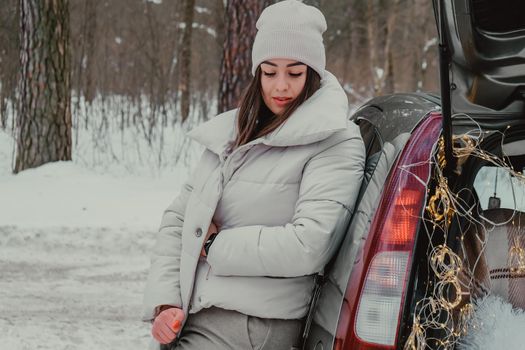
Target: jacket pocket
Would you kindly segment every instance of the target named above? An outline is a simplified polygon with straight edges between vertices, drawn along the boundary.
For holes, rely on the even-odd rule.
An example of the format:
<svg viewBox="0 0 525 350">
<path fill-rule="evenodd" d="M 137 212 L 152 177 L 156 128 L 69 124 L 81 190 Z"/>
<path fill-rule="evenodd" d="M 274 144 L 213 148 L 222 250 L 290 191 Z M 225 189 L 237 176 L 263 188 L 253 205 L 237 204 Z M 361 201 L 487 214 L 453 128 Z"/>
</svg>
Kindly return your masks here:
<svg viewBox="0 0 525 350">
<path fill-rule="evenodd" d="M 252 350 L 262 350 L 267 342 L 270 334 L 271 320 L 269 319 L 260 318 L 253 316 L 247 316 L 247 333 L 249 342 L 251 346 Z"/>
</svg>

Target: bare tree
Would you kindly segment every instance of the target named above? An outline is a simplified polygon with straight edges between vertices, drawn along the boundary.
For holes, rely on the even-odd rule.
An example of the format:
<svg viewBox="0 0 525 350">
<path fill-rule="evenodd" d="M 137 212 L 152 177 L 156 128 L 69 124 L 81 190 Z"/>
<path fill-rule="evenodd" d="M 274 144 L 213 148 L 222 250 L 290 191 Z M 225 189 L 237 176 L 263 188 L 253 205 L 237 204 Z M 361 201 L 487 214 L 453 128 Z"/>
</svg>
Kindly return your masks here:
<svg viewBox="0 0 525 350">
<path fill-rule="evenodd" d="M 236 107 L 250 77 L 251 59 L 250 54 L 255 32 L 255 22 L 263 8 L 277 0 L 194 0 L 192 25 L 185 17 L 188 1 L 100 0 L 68 0 L 70 5 L 71 61 L 71 89 L 81 98 L 72 100 L 76 108 L 72 108 L 74 126 L 92 127 L 88 118 L 90 109 L 104 108 L 104 123 L 118 117 L 121 125 L 145 127 L 174 124 L 180 121 L 180 114 L 171 111 L 195 109 L 199 118 L 205 119 L 214 114 L 211 110 L 218 101 L 220 111 Z M 329 0 L 303 0 L 319 7 L 326 17 L 328 29 L 323 36 L 327 51 L 327 68 L 336 75 L 344 86 L 352 103 L 361 103 L 371 95 L 395 91 L 436 90 L 438 83 L 435 37 L 436 33 L 431 4 L 428 0 Z M 0 126 L 5 128 L 10 117 L 17 114 L 17 90 L 19 68 L 18 19 L 19 0 L 3 0 L 0 13 Z M 192 30 L 190 44 L 182 44 L 183 34 L 185 28 Z M 189 69 L 183 68 L 183 56 L 188 57 L 187 53 L 191 54 Z M 181 104 L 181 94 L 186 88 L 188 98 Z M 124 97 L 115 109 L 115 96 Z M 144 98 L 151 108 L 143 109 Z"/>
<path fill-rule="evenodd" d="M 17 75 L 19 70 L 18 55 L 19 40 L 17 30 L 19 16 L 16 2 L 11 1 L 0 6 L 0 129 L 7 129 L 8 117 L 7 112 L 8 100 L 14 101 L 16 95 Z"/>
<path fill-rule="evenodd" d="M 179 88 L 181 95 L 181 101 L 180 101 L 182 121 L 183 122 L 188 118 L 190 106 L 190 95 L 191 63 L 191 54 L 192 52 L 191 47 L 195 1 L 196 0 L 184 0 L 184 29 L 182 35 L 182 43 L 180 56 L 181 58 L 181 63 L 180 67 L 181 71 L 180 77 Z"/>
<path fill-rule="evenodd" d="M 373 81 L 374 92 L 378 92 L 381 88 L 380 85 L 380 81 L 382 72 L 378 70 L 378 52 L 377 48 L 378 46 L 377 42 L 378 38 L 377 29 L 378 31 L 377 5 L 378 7 L 377 0 L 369 0 L 367 3 L 367 30 L 369 50 L 369 57 L 370 71 Z"/>
<path fill-rule="evenodd" d="M 98 1 L 89 0 L 85 0 L 84 5 L 84 20 L 82 24 L 82 34 L 83 42 L 81 46 L 81 55 L 82 59 L 79 65 L 80 67 L 79 71 L 82 72 L 82 68 L 84 69 L 85 77 L 85 83 L 83 86 L 79 86 L 79 90 L 83 90 L 86 101 L 92 102 L 95 96 L 94 69 L 94 60 L 96 47 L 95 34 L 97 27 L 97 7 Z M 79 73 L 79 81 L 82 81 L 81 77 L 81 73 Z"/>
<path fill-rule="evenodd" d="M 393 42 L 394 38 L 399 4 L 400 0 L 395 0 L 383 5 L 380 1 L 372 0 L 367 2 L 367 30 L 369 45 L 370 69 L 373 80 L 374 90 L 375 94 L 392 93 L 394 90 Z M 382 19 L 382 15 L 386 15 L 386 23 Z"/>
<path fill-rule="evenodd" d="M 225 27 L 224 29 L 225 23 L 225 16 L 226 18 L 225 9 L 225 5 L 224 0 L 216 0 L 214 4 L 215 6 L 215 10 L 217 15 L 215 17 L 215 26 L 217 30 L 217 34 L 216 39 L 221 48 L 224 42 Z"/>
<path fill-rule="evenodd" d="M 237 107 L 243 91 L 249 83 L 251 75 L 251 49 L 256 33 L 256 29 L 255 24 L 260 14 L 265 6 L 274 1 L 244 0 L 229 0 L 226 8 L 225 39 L 223 49 L 223 56 L 221 65 L 218 104 L 218 113 Z"/>
<path fill-rule="evenodd" d="M 17 152 L 13 171 L 17 173 L 25 169 L 35 167 L 49 162 L 63 160 L 71 160 L 71 121 L 70 98 L 69 23 L 68 0 L 20 0 L 20 20 L 21 46 L 20 50 L 21 72 L 19 80 L 19 110 L 17 122 Z"/>
<path fill-rule="evenodd" d="M 385 56 L 383 67 L 384 72 L 382 81 L 380 85 L 386 92 L 391 93 L 395 92 L 394 83 L 395 76 L 394 76 L 393 53 L 393 44 L 397 18 L 398 11 L 400 0 L 395 0 L 390 2 L 390 9 L 388 13 L 385 37 L 385 44 L 384 48 Z M 382 93 L 383 89 L 378 92 Z"/>
</svg>

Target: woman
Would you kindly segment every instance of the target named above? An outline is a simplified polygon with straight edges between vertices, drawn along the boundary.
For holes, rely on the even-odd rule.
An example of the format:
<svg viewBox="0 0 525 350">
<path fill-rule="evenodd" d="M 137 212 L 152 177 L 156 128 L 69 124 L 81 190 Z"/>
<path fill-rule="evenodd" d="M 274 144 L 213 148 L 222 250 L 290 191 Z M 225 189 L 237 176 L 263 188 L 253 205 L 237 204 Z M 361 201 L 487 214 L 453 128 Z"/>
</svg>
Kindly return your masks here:
<svg viewBox="0 0 525 350">
<path fill-rule="evenodd" d="M 144 299 L 145 319 L 153 322 L 152 335 L 159 342 L 177 350 L 200 349 L 292 349 L 299 336 L 302 319 L 307 312 L 316 273 L 321 271 L 337 249 L 353 211 L 364 169 L 364 146 L 357 127 L 347 120 L 348 104 L 346 95 L 334 76 L 325 70 L 325 51 L 322 38 L 327 25 L 321 11 L 295 0 L 286 0 L 265 8 L 257 23 L 258 32 L 252 50 L 253 79 L 238 109 L 221 114 L 191 131 L 189 136 L 207 147 L 194 173 L 183 187 L 180 194 L 164 214 L 156 243 Z"/>
</svg>

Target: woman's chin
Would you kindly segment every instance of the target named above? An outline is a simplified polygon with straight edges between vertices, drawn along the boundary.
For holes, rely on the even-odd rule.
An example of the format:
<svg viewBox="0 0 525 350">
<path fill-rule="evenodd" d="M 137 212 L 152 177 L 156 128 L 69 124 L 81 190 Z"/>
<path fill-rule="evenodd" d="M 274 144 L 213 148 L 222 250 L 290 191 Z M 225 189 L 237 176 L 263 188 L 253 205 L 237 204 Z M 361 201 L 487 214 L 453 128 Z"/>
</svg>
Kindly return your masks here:
<svg viewBox="0 0 525 350">
<path fill-rule="evenodd" d="M 273 114 L 277 116 L 281 116 L 284 112 L 285 111 L 285 107 L 273 107 L 269 110 L 271 110 Z"/>
</svg>

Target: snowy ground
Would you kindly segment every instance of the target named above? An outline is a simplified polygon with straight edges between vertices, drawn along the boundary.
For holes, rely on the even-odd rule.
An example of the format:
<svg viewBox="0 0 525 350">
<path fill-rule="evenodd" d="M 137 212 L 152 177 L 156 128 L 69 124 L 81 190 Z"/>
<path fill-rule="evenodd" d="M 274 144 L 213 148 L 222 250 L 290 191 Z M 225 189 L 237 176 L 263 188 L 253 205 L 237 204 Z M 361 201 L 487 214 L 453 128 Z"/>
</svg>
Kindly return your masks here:
<svg viewBox="0 0 525 350">
<path fill-rule="evenodd" d="M 0 349 L 18 350 L 33 349 L 129 349 L 146 349 L 149 342 L 149 326 L 140 321 L 140 305 L 149 262 L 148 251 L 152 244 L 162 212 L 178 192 L 180 185 L 187 175 L 187 168 L 181 167 L 161 176 L 129 175 L 124 172 L 107 172 L 90 170 L 77 162 L 62 162 L 47 165 L 15 175 L 10 174 L 12 140 L 6 133 L 0 133 Z"/>
</svg>

